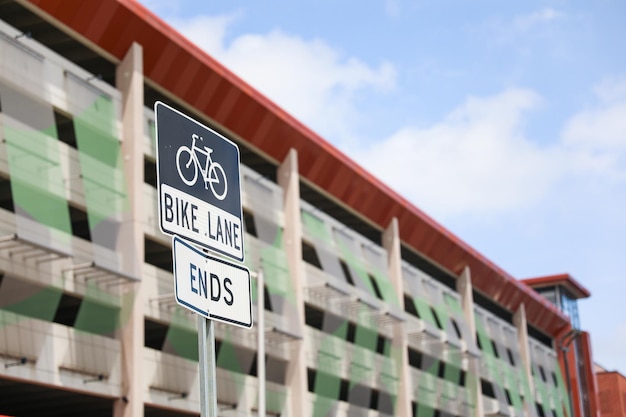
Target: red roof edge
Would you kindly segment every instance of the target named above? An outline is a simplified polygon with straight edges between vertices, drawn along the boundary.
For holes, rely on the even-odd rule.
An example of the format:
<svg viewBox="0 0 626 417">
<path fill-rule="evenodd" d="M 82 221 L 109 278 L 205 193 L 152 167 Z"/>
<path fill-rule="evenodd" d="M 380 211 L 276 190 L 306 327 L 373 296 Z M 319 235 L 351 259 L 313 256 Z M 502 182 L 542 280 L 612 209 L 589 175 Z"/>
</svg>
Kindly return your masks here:
<svg viewBox="0 0 626 417">
<path fill-rule="evenodd" d="M 591 296 L 590 291 L 583 286 L 570 275 L 566 273 L 559 274 L 530 278 L 521 280 L 520 281 L 534 289 L 549 286 L 562 286 L 569 290 L 576 299 L 587 298 Z"/>
</svg>

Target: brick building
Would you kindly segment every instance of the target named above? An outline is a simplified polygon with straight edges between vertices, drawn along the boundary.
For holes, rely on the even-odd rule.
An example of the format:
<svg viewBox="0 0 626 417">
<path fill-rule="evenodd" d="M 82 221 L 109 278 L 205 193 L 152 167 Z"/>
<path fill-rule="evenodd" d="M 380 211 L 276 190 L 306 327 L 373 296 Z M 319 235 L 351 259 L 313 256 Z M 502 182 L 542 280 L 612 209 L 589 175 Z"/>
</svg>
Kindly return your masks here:
<svg viewBox="0 0 626 417">
<path fill-rule="evenodd" d="M 615 371 L 609 371 L 596 365 L 596 375 L 598 384 L 599 396 L 599 407 L 602 417 L 622 417 L 626 416 L 626 377 L 619 372 Z"/>
</svg>

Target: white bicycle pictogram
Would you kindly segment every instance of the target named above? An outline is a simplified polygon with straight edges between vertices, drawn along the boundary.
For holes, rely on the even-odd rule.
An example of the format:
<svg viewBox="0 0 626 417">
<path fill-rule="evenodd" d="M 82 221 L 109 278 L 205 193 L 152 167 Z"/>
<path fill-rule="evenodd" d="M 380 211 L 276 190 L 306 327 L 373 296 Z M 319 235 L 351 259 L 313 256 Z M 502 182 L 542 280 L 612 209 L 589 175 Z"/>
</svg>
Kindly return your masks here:
<svg viewBox="0 0 626 417">
<path fill-rule="evenodd" d="M 226 176 L 224 170 L 220 164 L 212 160 L 211 155 L 213 149 L 205 146 L 202 149 L 196 145 L 197 139 L 204 140 L 201 136 L 192 133 L 192 143 L 190 148 L 184 145 L 178 148 L 176 155 L 176 164 L 178 173 L 182 181 L 188 186 L 192 186 L 198 181 L 198 171 L 200 171 L 206 189 L 210 188 L 214 196 L 219 200 L 223 200 L 226 196 L 228 190 Z M 201 163 L 198 154 L 202 154 L 206 156 L 204 167 Z"/>
</svg>

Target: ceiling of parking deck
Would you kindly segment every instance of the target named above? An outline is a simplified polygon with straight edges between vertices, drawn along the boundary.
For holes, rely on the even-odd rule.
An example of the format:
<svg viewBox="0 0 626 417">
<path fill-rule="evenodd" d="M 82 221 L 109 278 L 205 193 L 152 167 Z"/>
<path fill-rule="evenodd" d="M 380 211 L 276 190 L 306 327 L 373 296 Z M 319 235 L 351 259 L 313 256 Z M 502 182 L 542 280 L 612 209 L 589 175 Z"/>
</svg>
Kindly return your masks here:
<svg viewBox="0 0 626 417">
<path fill-rule="evenodd" d="M 0 417 L 8 416 L 25 417 L 113 417 L 113 411 L 114 399 L 82 394 L 42 385 L 37 385 L 0 378 Z M 197 413 L 183 413 L 158 407 L 144 406 L 144 417 L 183 417 L 191 415 L 197 416 Z"/>
<path fill-rule="evenodd" d="M 0 413 L 12 416 L 25 417 L 45 416 L 50 417 L 111 417 L 113 413 L 113 400 L 56 389 L 40 385 L 31 384 L 0 378 Z"/>
<path fill-rule="evenodd" d="M 341 202 L 347 209 L 343 212 L 366 230 L 385 229 L 393 217 L 398 219 L 401 238 L 405 246 L 413 249 L 455 275 L 459 275 L 465 267 L 469 265 L 474 286 L 502 306 L 514 312 L 524 302 L 529 323 L 554 336 L 568 325 L 567 318 L 548 302 L 485 258 L 406 200 L 383 184 L 297 120 L 241 80 L 134 0 L 111 0 L 95 2 L 70 2 L 59 0 L 28 0 L 118 60 L 122 59 L 133 41 L 142 45 L 144 53 L 144 72 L 147 79 L 180 98 L 191 107 L 204 114 L 275 161 L 282 161 L 291 147 L 298 151 L 300 175 L 317 189 L 322 190 L 333 200 Z"/>
</svg>

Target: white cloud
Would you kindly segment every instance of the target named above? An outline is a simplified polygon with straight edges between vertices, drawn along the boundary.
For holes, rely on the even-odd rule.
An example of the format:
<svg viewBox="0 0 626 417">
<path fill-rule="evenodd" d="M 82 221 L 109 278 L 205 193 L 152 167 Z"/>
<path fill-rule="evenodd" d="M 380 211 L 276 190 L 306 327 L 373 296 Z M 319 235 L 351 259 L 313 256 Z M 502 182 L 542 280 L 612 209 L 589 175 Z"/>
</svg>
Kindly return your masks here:
<svg viewBox="0 0 626 417">
<path fill-rule="evenodd" d="M 174 27 L 182 34 L 208 53 L 218 59 L 220 55 L 224 55 L 224 49 L 223 45 L 228 27 L 237 19 L 237 15 L 208 16 L 204 15 L 200 15 L 189 19 L 177 18 L 168 19 L 169 23 Z"/>
<path fill-rule="evenodd" d="M 401 14 L 401 8 L 400 1 L 398 0 L 385 0 L 384 2 L 384 6 L 385 14 L 390 17 L 395 18 L 400 16 Z"/>
<path fill-rule="evenodd" d="M 539 46 L 543 47 L 552 45 L 554 47 L 559 44 L 558 39 L 553 30 L 556 23 L 564 20 L 567 16 L 565 13 L 549 7 L 541 9 L 525 14 L 514 16 L 497 16 L 483 22 L 477 28 L 478 33 L 482 35 L 484 41 L 498 45 L 503 45 L 516 51 L 523 56 L 530 54 Z M 538 41 L 542 42 L 539 44 L 535 43 Z"/>
<path fill-rule="evenodd" d="M 467 214 L 508 212 L 537 204 L 561 182 L 573 175 L 592 173 L 597 176 L 621 178 L 620 162 L 626 145 L 626 78 L 608 79 L 595 88 L 600 104 L 575 114 L 564 126 L 561 138 L 555 138 L 551 146 L 540 146 L 524 134 L 524 120 L 528 113 L 541 109 L 542 98 L 535 92 L 525 89 L 508 89 L 490 97 L 469 97 L 440 122 L 424 128 L 409 126 L 401 127 L 392 135 L 369 147 L 350 140 L 358 124 L 357 95 L 365 89 L 384 91 L 395 87 L 396 75 L 394 66 L 385 62 L 374 68 L 355 58 L 346 57 L 321 40 L 307 40 L 276 30 L 266 34 L 250 34 L 238 36 L 227 42 L 228 29 L 240 16 L 235 14 L 227 16 L 197 16 L 187 19 L 170 19 L 173 25 L 194 42 L 297 118 L 343 149 L 372 172 L 416 204 L 438 218 Z M 515 19 L 517 29 L 559 18 L 563 15 L 554 9 L 547 8 Z"/>
<path fill-rule="evenodd" d="M 594 89 L 595 94 L 605 103 L 609 103 L 626 100 L 626 75 L 615 77 L 610 77 L 605 79 L 597 85 Z"/>
<path fill-rule="evenodd" d="M 400 128 L 392 135 L 369 147 L 350 140 L 358 123 L 357 94 L 366 89 L 382 91 L 394 88 L 396 76 L 394 66 L 385 62 L 374 69 L 356 58 L 346 57 L 321 40 L 307 40 L 276 30 L 266 34 L 247 34 L 225 41 L 228 29 L 238 15 L 216 17 L 198 16 L 183 20 L 169 20 L 186 36 L 297 118 L 337 145 L 392 187 L 429 213 L 439 218 L 469 214 L 501 213 L 538 204 L 566 177 L 588 172 L 598 175 L 618 174 L 619 154 L 611 151 L 617 147 L 626 148 L 626 84 L 626 78 L 609 80 L 595 87 L 601 104 L 574 115 L 565 125 L 560 140 L 556 137 L 550 146 L 540 146 L 524 134 L 524 120 L 528 113 L 541 109 L 542 99 L 536 92 L 525 89 L 509 89 L 490 97 L 469 97 L 440 122 L 425 128 L 407 126 Z M 556 19 L 562 14 L 548 8 L 517 19 L 518 24 L 529 25 Z"/>
<path fill-rule="evenodd" d="M 571 152 L 578 157 L 578 162 L 608 179 L 617 180 L 626 180 L 626 78 L 606 79 L 594 89 L 599 100 L 598 104 L 574 115 L 564 126 L 562 134 L 563 145 Z"/>
<path fill-rule="evenodd" d="M 609 371 L 615 370 L 619 370 L 623 373 L 626 372 L 626 355 L 624 355 L 624 347 L 626 347 L 626 321 L 622 321 L 613 327 L 605 330 L 601 336 L 597 335 L 596 332 L 591 331 L 593 355 L 595 359 L 602 358 L 600 365 L 607 367 Z"/>
<path fill-rule="evenodd" d="M 346 128 L 357 121 L 358 115 L 355 109 L 356 95 L 365 89 L 384 90 L 392 89 L 395 84 L 395 69 L 390 63 L 383 63 L 374 68 L 355 58 L 342 56 L 339 52 L 320 40 L 306 40 L 275 30 L 265 35 L 249 34 L 237 37 L 227 44 L 224 40 L 228 25 L 233 21 L 234 16 L 220 17 L 199 16 L 190 19 L 173 21 L 178 30 L 272 100 L 324 136 L 340 141 L 347 141 L 350 135 Z"/>
<path fill-rule="evenodd" d="M 602 101 L 599 106 L 581 112 L 571 118 L 564 128 L 563 135 L 565 143 L 571 146 L 583 147 L 589 149 L 612 151 L 620 149 L 626 150 L 626 83 L 616 84 L 614 89 L 605 81 L 595 90 Z"/>
<path fill-rule="evenodd" d="M 161 16 L 166 15 L 172 16 L 177 15 L 180 11 L 180 6 L 179 2 L 176 2 L 164 0 L 140 0 L 140 4 L 141 3 L 149 10 L 156 14 Z"/>
<path fill-rule="evenodd" d="M 357 159 L 372 172 L 422 208 L 438 217 L 476 212 L 486 213 L 512 209 L 531 204 L 541 198 L 560 175 L 560 155 L 552 149 L 539 147 L 523 136 L 523 117 L 525 113 L 540 106 L 541 100 L 537 94 L 529 90 L 511 89 L 487 98 L 469 98 L 443 121 L 425 129 L 403 128 L 387 139 L 368 148 L 356 151 Z"/>
<path fill-rule="evenodd" d="M 549 7 L 524 15 L 516 17 L 513 22 L 513 28 L 519 31 L 524 32 L 529 30 L 538 25 L 544 24 L 555 20 L 564 17 L 564 13 L 561 12 Z"/>
<path fill-rule="evenodd" d="M 417 205 L 438 218 L 471 214 L 493 214 L 526 208 L 558 195 L 574 192 L 566 197 L 584 202 L 584 195 L 573 195 L 584 191 L 583 183 L 593 184 L 597 192 L 606 187 L 607 195 L 612 185 L 626 181 L 626 86 L 624 79 L 612 79 L 600 84 L 594 89 L 600 100 L 598 104 L 575 114 L 565 123 L 561 136 L 553 140 L 551 145 L 540 146 L 524 134 L 524 118 L 527 113 L 541 108 L 541 98 L 533 91 L 521 89 L 510 89 L 486 98 L 470 97 L 440 122 L 426 128 L 404 127 L 389 137 L 368 148 L 354 149 L 351 153 L 369 170 Z"/>
</svg>

